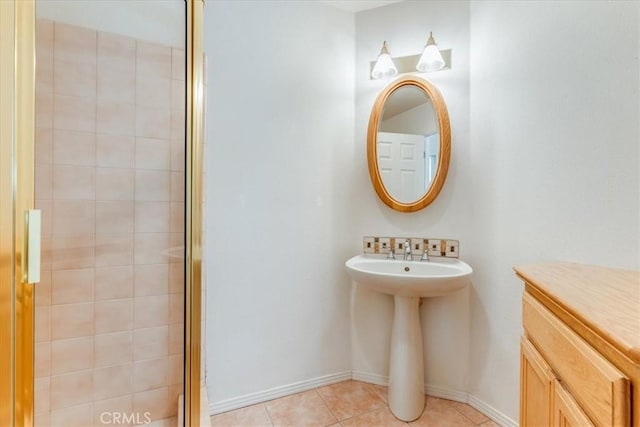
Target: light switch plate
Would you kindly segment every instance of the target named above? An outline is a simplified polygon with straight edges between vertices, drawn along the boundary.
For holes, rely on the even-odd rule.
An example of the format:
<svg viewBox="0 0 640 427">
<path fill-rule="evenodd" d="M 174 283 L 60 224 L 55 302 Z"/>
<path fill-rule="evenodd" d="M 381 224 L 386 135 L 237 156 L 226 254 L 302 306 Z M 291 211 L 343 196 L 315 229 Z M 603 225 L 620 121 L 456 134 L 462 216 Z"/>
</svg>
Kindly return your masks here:
<svg viewBox="0 0 640 427">
<path fill-rule="evenodd" d="M 428 239 L 428 252 L 429 256 L 441 256 L 441 240 L 439 239 Z"/>
<path fill-rule="evenodd" d="M 378 253 L 384 254 L 388 254 L 391 244 L 390 238 L 386 237 L 380 237 L 378 243 Z"/>
<path fill-rule="evenodd" d="M 366 253 L 371 254 L 375 253 L 375 238 L 373 237 L 364 237 L 363 240 L 363 252 Z"/>
</svg>

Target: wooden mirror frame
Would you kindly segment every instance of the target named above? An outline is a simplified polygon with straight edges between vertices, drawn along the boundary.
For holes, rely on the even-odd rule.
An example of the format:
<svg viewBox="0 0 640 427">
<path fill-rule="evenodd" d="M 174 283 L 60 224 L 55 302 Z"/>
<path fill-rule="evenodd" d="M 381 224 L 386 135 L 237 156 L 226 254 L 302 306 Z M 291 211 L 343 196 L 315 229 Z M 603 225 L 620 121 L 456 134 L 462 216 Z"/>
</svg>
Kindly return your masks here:
<svg viewBox="0 0 640 427">
<path fill-rule="evenodd" d="M 448 111 L 442 95 L 434 85 L 428 81 L 414 76 L 406 76 L 398 79 L 389 84 L 378 96 L 372 108 L 368 126 L 367 147 L 368 168 L 371 180 L 378 197 L 388 206 L 397 211 L 404 212 L 413 212 L 423 209 L 434 201 L 440 192 L 445 182 L 449 166 L 451 150 L 451 135 Z M 393 198 L 384 186 L 377 163 L 377 136 L 380 121 L 386 101 L 396 89 L 411 85 L 422 89 L 432 102 L 437 118 L 439 135 L 439 153 L 436 173 L 430 186 L 422 197 L 414 202 L 406 203 L 400 202 Z"/>
</svg>

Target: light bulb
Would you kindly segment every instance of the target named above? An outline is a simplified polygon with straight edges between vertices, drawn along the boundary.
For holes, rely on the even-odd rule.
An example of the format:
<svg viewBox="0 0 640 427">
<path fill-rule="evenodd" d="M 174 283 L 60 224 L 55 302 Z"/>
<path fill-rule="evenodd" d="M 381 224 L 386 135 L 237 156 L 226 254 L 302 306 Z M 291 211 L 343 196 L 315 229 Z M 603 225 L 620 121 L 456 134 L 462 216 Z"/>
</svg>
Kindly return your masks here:
<svg viewBox="0 0 640 427">
<path fill-rule="evenodd" d="M 386 41 L 385 41 L 376 62 L 371 74 L 374 79 L 388 78 L 396 76 L 398 72 L 389 53 Z"/>
<path fill-rule="evenodd" d="M 417 70 L 421 72 L 428 72 L 437 71 L 441 69 L 445 66 L 445 62 L 437 46 L 431 32 L 426 45 L 416 67 Z"/>
</svg>

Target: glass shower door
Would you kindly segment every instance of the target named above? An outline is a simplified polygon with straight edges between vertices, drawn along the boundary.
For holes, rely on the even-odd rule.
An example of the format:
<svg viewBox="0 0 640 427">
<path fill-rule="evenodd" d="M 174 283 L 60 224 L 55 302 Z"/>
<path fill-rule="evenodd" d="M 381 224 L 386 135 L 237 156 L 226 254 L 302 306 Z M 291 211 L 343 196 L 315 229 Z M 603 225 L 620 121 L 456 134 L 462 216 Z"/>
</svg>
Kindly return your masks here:
<svg viewBox="0 0 640 427">
<path fill-rule="evenodd" d="M 42 211 L 42 280 L 35 288 L 35 399 L 35 426 L 178 425 L 179 396 L 184 393 L 185 221 L 185 113 L 186 107 L 185 2 L 112 1 L 90 2 L 37 0 L 36 6 L 35 185 L 35 206 Z"/>
</svg>

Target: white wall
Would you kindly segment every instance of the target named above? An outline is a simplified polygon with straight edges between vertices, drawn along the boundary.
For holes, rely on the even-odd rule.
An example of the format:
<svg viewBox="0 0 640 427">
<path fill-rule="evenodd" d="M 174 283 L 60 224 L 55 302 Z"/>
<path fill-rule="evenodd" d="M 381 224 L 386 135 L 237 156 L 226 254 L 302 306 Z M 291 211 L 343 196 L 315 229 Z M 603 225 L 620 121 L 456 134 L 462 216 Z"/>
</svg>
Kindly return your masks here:
<svg viewBox="0 0 640 427">
<path fill-rule="evenodd" d="M 209 397 L 212 404 L 281 386 L 350 370 L 349 345 L 349 282 L 343 263 L 355 250 L 348 201 L 352 188 L 354 91 L 353 86 L 354 40 L 353 14 L 315 2 L 214 1 L 205 6 L 205 51 L 209 53 L 207 203 L 210 208 L 207 226 L 208 259 L 207 356 Z"/>
<path fill-rule="evenodd" d="M 423 135 L 431 135 L 438 132 L 438 127 L 437 118 L 433 106 L 431 102 L 427 102 L 388 119 L 380 121 L 379 131 Z"/>
<path fill-rule="evenodd" d="M 160 1 L 138 0 L 98 0 L 89 1 L 67 0 L 36 0 L 36 17 L 90 28 L 101 31 L 124 35 L 143 40 L 184 48 L 185 44 L 186 22 L 185 2 L 181 0 L 166 0 Z"/>
<path fill-rule="evenodd" d="M 557 260 L 571 261 L 639 269 L 639 259 L 639 144 L 639 2 L 549 2 L 545 1 L 513 2 L 471 2 L 471 163 L 473 178 L 470 194 L 473 209 L 470 215 L 473 231 L 469 248 L 473 254 L 475 275 L 472 303 L 472 347 L 470 392 L 489 404 L 517 420 L 521 285 L 511 271 L 512 265 Z"/>
<path fill-rule="evenodd" d="M 461 240 L 461 257 L 475 267 L 468 248 L 471 216 L 470 210 L 471 192 L 468 172 L 470 144 L 469 137 L 469 10 L 468 2 L 430 1 L 426 2 L 402 2 L 356 14 L 356 68 L 355 73 L 356 95 L 355 130 L 352 196 L 349 207 L 354 254 L 361 251 L 361 239 L 363 235 L 430 237 L 457 239 Z M 449 175 L 443 189 L 436 201 L 424 210 L 414 213 L 397 213 L 379 201 L 369 179 L 366 157 L 366 133 L 371 108 L 377 95 L 389 81 L 369 80 L 369 62 L 375 60 L 383 40 L 387 40 L 392 56 L 414 55 L 420 53 L 429 35 L 432 30 L 441 49 L 453 49 L 453 68 L 449 70 L 423 75 L 438 87 L 447 103 L 452 129 L 452 152 Z M 426 300 L 421 309 L 425 362 L 425 377 L 427 385 L 455 392 L 466 392 L 468 379 L 469 305 L 470 289 L 452 295 Z M 393 307 L 393 298 L 354 287 L 352 305 L 352 366 L 357 373 L 367 374 L 379 379 L 388 375 L 389 347 Z"/>
</svg>

